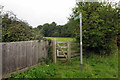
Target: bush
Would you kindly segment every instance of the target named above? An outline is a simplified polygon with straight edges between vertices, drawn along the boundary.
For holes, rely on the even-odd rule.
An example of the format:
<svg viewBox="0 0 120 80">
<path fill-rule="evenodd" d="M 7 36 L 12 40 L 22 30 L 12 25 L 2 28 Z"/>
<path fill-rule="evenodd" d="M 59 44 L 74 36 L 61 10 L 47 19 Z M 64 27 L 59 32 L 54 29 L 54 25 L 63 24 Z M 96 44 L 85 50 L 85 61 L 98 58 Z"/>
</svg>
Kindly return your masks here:
<svg viewBox="0 0 120 80">
<path fill-rule="evenodd" d="M 29 26 L 29 24 L 23 21 L 19 20 L 15 17 L 12 17 L 14 16 L 7 13 L 3 15 L 2 22 L 2 42 L 8 42 L 21 41 L 36 40 L 42 38 L 40 31 L 36 28 L 31 28 L 33 27 Z"/>
<path fill-rule="evenodd" d="M 83 43 L 83 47 L 85 50 L 86 51 L 93 51 L 97 53 L 108 54 L 112 53 L 113 47 L 114 43 L 115 44 L 114 48 L 116 45 L 117 35 L 120 29 L 119 26 L 119 16 L 118 18 L 119 12 L 118 14 L 119 9 L 115 8 L 112 8 L 111 4 L 107 3 L 103 4 L 105 3 L 93 3 L 86 2 L 86 3 L 82 4 L 84 3 L 78 3 L 76 7 L 73 9 L 73 13 L 69 19 L 69 23 L 71 23 L 71 25 L 74 25 L 74 33 L 79 42 L 79 20 L 74 21 L 74 17 L 79 15 L 79 12 L 82 12 L 83 16 Z"/>
</svg>

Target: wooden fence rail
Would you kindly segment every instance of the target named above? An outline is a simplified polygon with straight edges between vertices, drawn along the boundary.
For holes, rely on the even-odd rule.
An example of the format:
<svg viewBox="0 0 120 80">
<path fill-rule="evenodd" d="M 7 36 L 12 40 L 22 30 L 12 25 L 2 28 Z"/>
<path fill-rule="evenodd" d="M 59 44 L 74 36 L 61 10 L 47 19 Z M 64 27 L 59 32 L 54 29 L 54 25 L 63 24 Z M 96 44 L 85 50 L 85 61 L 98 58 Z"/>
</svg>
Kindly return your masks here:
<svg viewBox="0 0 120 80">
<path fill-rule="evenodd" d="M 54 53 L 53 58 L 54 63 L 56 63 L 57 59 L 59 58 L 60 59 L 61 57 L 61 60 L 66 60 L 64 59 L 62 58 L 66 58 L 67 61 L 68 60 L 75 56 L 79 56 L 80 54 L 80 50 L 79 43 L 75 42 L 67 41 L 56 41 L 54 38 L 53 43 L 53 50 L 54 48 L 53 53 Z M 75 45 L 72 45 L 73 44 Z M 79 45 L 76 45 L 77 44 Z"/>
<path fill-rule="evenodd" d="M 1 57 L 2 61 L 2 69 L 0 65 L 0 71 L 2 71 L 0 76 L 5 76 L 5 75 L 15 71 L 19 69 L 23 69 L 27 67 L 29 67 L 35 65 L 39 62 L 39 60 L 43 58 L 47 58 L 48 54 L 48 41 L 45 41 L 41 40 L 40 42 L 36 41 L 30 41 L 16 42 L 4 43 L 0 43 L 0 46 L 2 46 L 2 49 L 0 49 L 1 50 L 0 52 L 0 56 L 3 56 Z"/>
</svg>

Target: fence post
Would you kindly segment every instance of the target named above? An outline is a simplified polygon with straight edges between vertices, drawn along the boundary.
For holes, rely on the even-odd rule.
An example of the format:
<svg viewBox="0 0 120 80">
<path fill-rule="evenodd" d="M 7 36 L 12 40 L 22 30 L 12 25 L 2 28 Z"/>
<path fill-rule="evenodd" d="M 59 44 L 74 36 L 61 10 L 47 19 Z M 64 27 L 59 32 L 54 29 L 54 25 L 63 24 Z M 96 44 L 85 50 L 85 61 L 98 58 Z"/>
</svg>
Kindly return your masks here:
<svg viewBox="0 0 120 80">
<path fill-rule="evenodd" d="M 56 63 L 56 39 L 54 39 L 53 42 L 53 62 Z"/>
<path fill-rule="evenodd" d="M 3 66 L 2 61 L 2 43 L 0 43 L 0 80 L 2 79 L 2 64 Z"/>
<path fill-rule="evenodd" d="M 71 59 L 71 52 L 70 41 L 68 41 L 68 51 L 67 56 L 68 54 L 68 60 Z"/>
</svg>

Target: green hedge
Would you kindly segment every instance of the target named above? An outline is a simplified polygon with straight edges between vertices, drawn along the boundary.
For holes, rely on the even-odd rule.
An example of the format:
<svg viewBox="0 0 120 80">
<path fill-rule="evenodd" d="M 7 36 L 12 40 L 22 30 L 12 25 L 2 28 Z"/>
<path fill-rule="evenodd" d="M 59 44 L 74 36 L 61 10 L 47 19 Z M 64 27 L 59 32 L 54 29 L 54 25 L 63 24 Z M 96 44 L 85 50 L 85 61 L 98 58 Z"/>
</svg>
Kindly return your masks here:
<svg viewBox="0 0 120 80">
<path fill-rule="evenodd" d="M 86 3 L 82 4 L 84 3 L 78 3 L 74 9 L 73 7 L 73 13 L 69 19 L 69 24 L 70 22 L 72 26 L 73 24 L 74 29 L 73 32 L 76 36 L 79 42 L 79 20 L 74 21 L 75 16 L 78 16 L 80 11 L 81 13 L 82 11 L 83 17 L 82 15 L 83 24 L 82 22 L 83 26 L 83 49 L 85 49 L 85 51 L 93 51 L 97 53 L 104 54 L 109 54 L 113 52 L 114 51 L 111 51 L 115 49 L 117 44 L 116 42 L 117 38 L 117 34 L 119 34 L 120 29 L 119 25 L 120 26 L 119 22 L 120 20 L 118 16 L 119 14 L 119 9 L 115 8 L 112 7 L 111 4 L 107 3 L 103 4 L 105 3 L 96 3 L 98 2 L 93 3 L 86 2 Z"/>
</svg>

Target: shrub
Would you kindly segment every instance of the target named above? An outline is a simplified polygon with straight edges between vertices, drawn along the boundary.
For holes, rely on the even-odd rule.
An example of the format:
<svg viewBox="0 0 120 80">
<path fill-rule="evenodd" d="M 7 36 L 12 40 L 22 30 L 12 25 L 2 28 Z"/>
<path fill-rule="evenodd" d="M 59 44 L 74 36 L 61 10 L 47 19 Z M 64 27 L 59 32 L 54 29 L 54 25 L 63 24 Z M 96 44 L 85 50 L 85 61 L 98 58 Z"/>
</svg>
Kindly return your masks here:
<svg viewBox="0 0 120 80">
<path fill-rule="evenodd" d="M 83 16 L 82 15 L 83 19 L 82 17 L 83 23 L 82 23 L 83 25 L 83 47 L 85 51 L 93 51 L 98 53 L 107 54 L 112 53 L 113 47 L 117 46 L 116 45 L 117 35 L 120 29 L 119 26 L 119 16 L 118 18 L 119 12 L 118 14 L 119 9 L 115 8 L 112 7 L 111 4 L 107 3 L 103 4 L 105 3 L 91 3 L 88 2 L 84 3 L 78 3 L 76 7 L 74 8 L 73 9 L 73 13 L 69 19 L 69 23 L 74 26 L 74 33 L 79 42 L 79 20 L 74 21 L 74 17 L 79 15 L 79 12 L 82 12 Z"/>
<path fill-rule="evenodd" d="M 19 20 L 14 16 L 7 13 L 3 15 L 2 22 L 2 42 L 6 42 L 21 41 L 36 40 L 42 38 L 40 31 L 36 28 L 31 28 L 33 27 L 29 26 L 29 24 L 23 21 Z"/>
</svg>

